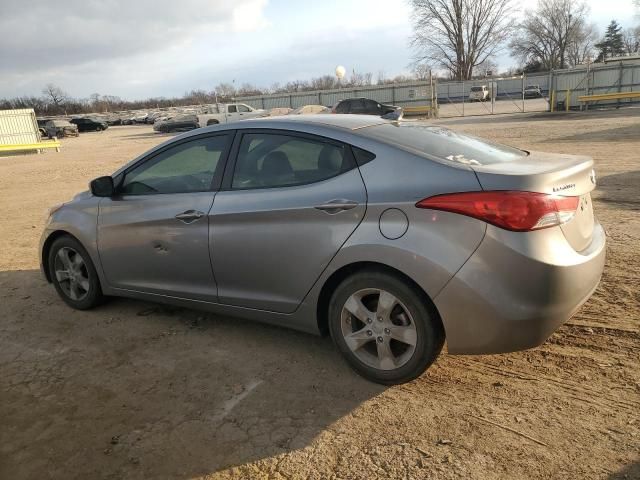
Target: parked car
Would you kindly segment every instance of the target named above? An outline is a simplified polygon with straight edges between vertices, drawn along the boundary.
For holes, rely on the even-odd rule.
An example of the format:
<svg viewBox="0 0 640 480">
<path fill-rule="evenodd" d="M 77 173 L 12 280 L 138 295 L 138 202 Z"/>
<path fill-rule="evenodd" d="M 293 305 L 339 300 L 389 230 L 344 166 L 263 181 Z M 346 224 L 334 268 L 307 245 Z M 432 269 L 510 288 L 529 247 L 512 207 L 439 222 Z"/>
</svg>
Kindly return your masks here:
<svg viewBox="0 0 640 480">
<path fill-rule="evenodd" d="M 541 98 L 543 95 L 541 89 L 539 85 L 530 85 L 525 88 L 524 93 L 524 98 Z"/>
<path fill-rule="evenodd" d="M 56 137 L 60 138 L 69 136 L 73 136 L 77 137 L 79 135 L 78 126 L 73 124 L 66 120 L 50 120 L 46 122 L 45 127 L 47 134 L 47 136 L 51 138 Z"/>
<path fill-rule="evenodd" d="M 46 127 L 46 125 L 49 120 L 47 119 L 37 119 L 37 123 L 39 132 L 42 138 L 43 137 L 47 137 L 48 135 Z"/>
<path fill-rule="evenodd" d="M 132 123 L 133 124 L 142 124 L 147 123 L 147 116 L 148 116 L 147 112 L 145 112 L 139 113 L 141 112 L 134 114 L 132 118 L 131 117 Z"/>
<path fill-rule="evenodd" d="M 471 102 L 476 101 L 483 102 L 487 100 L 491 100 L 491 91 L 487 85 L 482 85 L 480 86 L 472 86 L 470 89 L 469 99 Z"/>
<path fill-rule="evenodd" d="M 199 128 L 198 119 L 197 115 L 178 115 L 162 121 L 156 121 L 153 126 L 154 130 L 159 132 L 166 133 L 174 131 L 185 131 Z"/>
<path fill-rule="evenodd" d="M 108 122 L 104 121 L 93 118 L 84 117 L 82 118 L 73 118 L 70 122 L 77 125 L 79 132 L 95 131 L 99 132 L 108 129 Z"/>
<path fill-rule="evenodd" d="M 268 116 L 270 112 L 260 109 L 256 109 L 248 105 L 240 103 L 234 104 L 220 104 L 210 105 L 204 113 L 198 115 L 199 126 L 202 127 L 218 124 L 223 124 L 248 119 Z"/>
<path fill-rule="evenodd" d="M 114 114 L 106 117 L 106 121 L 107 125 L 112 126 L 117 126 L 122 125 L 122 118 L 120 115 Z"/>
<path fill-rule="evenodd" d="M 374 115 L 383 117 L 387 117 L 390 119 L 400 119 L 402 110 L 401 107 L 383 104 L 374 100 L 361 97 L 362 98 L 352 98 L 339 101 L 331 108 L 331 113 L 342 114 L 351 114 Z"/>
<path fill-rule="evenodd" d="M 329 333 L 349 364 L 364 377 L 388 385 L 416 378 L 437 358 L 446 337 L 449 354 L 490 354 L 524 349 L 539 345 L 589 298 L 599 282 L 605 259 L 605 232 L 594 216 L 590 192 L 596 187 L 590 157 L 523 151 L 428 124 L 389 121 L 358 115 L 300 115 L 251 120 L 185 133 L 148 151 L 110 176 L 94 179 L 89 191 L 52 210 L 40 241 L 42 272 L 67 304 L 80 310 L 95 307 L 107 296 L 125 296 L 209 310 L 224 315 L 244 317 L 316 333 Z"/>
<path fill-rule="evenodd" d="M 270 117 L 276 116 L 287 115 L 294 111 L 293 110 L 293 109 L 286 107 L 277 107 L 270 109 L 267 114 L 267 116 L 272 116 Z"/>
<path fill-rule="evenodd" d="M 331 109 L 322 105 L 305 105 L 294 110 L 289 113 L 295 115 L 308 114 L 312 114 L 331 113 Z"/>
</svg>

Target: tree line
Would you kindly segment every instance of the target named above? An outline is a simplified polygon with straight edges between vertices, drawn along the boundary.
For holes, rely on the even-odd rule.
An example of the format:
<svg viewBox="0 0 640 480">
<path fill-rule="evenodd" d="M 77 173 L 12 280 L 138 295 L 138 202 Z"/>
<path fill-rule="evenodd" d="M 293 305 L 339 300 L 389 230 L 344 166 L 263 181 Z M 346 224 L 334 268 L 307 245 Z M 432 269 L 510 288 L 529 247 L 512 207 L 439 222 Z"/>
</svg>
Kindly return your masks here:
<svg viewBox="0 0 640 480">
<path fill-rule="evenodd" d="M 424 62 L 445 70 L 451 79 L 467 80 L 482 71 L 487 63 L 506 47 L 519 62 L 521 72 L 532 72 L 566 68 L 592 61 L 602 61 L 612 57 L 638 52 L 640 48 L 640 25 L 623 30 L 615 20 L 610 23 L 603 37 L 599 36 L 595 24 L 588 22 L 589 7 L 584 0 L 538 0 L 536 8 L 524 10 L 521 21 L 516 21 L 516 2 L 512 0 L 410 0 L 412 11 L 413 31 L 411 43 L 416 52 L 416 61 Z M 640 0 L 628 0 L 630 11 L 633 4 L 640 10 Z"/>
<path fill-rule="evenodd" d="M 398 75 L 394 77 L 387 77 L 383 71 L 378 72 L 376 78 L 371 72 L 361 73 L 354 71 L 345 79 L 340 81 L 334 76 L 326 75 L 306 80 L 295 80 L 283 84 L 275 83 L 267 88 L 261 88 L 246 82 L 237 87 L 232 83 L 224 82 L 219 84 L 211 91 L 196 89 L 186 92 L 180 97 L 156 97 L 140 100 L 125 100 L 118 96 L 95 93 L 86 98 L 74 98 L 57 85 L 48 84 L 43 88 L 40 96 L 25 96 L 8 99 L 0 99 L 0 110 L 5 109 L 33 108 L 38 115 L 65 115 L 165 108 L 170 107 L 231 102 L 240 97 L 281 93 L 289 93 L 340 88 L 345 88 L 429 80 L 430 68 L 423 64 L 415 64 L 410 75 Z"/>
<path fill-rule="evenodd" d="M 0 99 L 0 109 L 34 108 L 38 115 L 53 115 L 158 108 L 208 103 L 233 101 L 236 97 L 277 93 L 288 93 L 404 82 L 414 80 L 428 80 L 431 71 L 444 73 L 445 78 L 456 80 L 467 80 L 496 74 L 495 56 L 506 48 L 520 66 L 508 70 L 504 75 L 518 74 L 566 68 L 592 61 L 603 61 L 609 58 L 640 51 L 640 24 L 625 30 L 613 19 L 601 37 L 595 25 L 588 20 L 589 8 L 584 0 L 538 0 L 534 9 L 524 11 L 520 21 L 516 21 L 516 0 L 410 0 L 413 31 L 409 41 L 415 52 L 411 75 L 401 75 L 390 78 L 382 70 L 378 74 L 354 72 L 342 82 L 330 74 L 306 80 L 295 80 L 282 84 L 276 83 L 267 88 L 259 87 L 249 83 L 220 83 L 211 91 L 197 89 L 175 98 L 157 97 L 133 101 L 110 95 L 92 94 L 89 98 L 81 99 L 74 98 L 57 86 L 50 83 L 42 90 L 42 96 L 26 96 L 9 99 Z M 636 7 L 640 19 L 640 0 L 627 0 Z"/>
</svg>

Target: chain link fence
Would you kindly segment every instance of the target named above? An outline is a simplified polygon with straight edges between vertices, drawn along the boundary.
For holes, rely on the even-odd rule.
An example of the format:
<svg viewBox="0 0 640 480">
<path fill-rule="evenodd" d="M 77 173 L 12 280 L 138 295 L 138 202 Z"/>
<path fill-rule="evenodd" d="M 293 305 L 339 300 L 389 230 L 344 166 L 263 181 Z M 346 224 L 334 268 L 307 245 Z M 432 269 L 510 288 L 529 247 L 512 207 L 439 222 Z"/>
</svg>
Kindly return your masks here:
<svg viewBox="0 0 640 480">
<path fill-rule="evenodd" d="M 602 106 L 619 106 L 633 102 L 640 102 L 640 97 L 609 100 L 594 100 L 589 104 L 584 101 L 584 96 L 611 93 L 640 92 L 640 61 L 623 61 L 618 63 L 591 65 L 542 73 L 528 74 L 506 78 L 489 78 L 466 81 L 441 81 L 437 82 L 421 81 L 407 83 L 343 88 L 319 91 L 287 93 L 235 98 L 240 102 L 262 109 L 285 108 L 293 109 L 307 105 L 316 104 L 330 107 L 343 99 L 365 97 L 379 102 L 404 107 L 406 117 L 411 115 L 448 117 L 552 111 L 591 108 Z"/>
</svg>

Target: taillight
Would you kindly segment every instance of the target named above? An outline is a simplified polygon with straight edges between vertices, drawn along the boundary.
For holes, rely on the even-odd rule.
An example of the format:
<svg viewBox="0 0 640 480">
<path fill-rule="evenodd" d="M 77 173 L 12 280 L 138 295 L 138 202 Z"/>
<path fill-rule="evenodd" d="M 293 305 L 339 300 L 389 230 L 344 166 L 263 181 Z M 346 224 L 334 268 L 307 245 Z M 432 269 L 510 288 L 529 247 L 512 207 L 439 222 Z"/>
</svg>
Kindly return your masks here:
<svg viewBox="0 0 640 480">
<path fill-rule="evenodd" d="M 486 191 L 482 192 L 468 192 L 438 195 L 421 200 L 415 206 L 420 208 L 447 211 L 476 218 L 505 229 L 515 231 L 528 231 L 540 229 L 562 224 L 568 221 L 575 215 L 579 202 L 579 197 L 564 197 L 541 193 L 517 191 Z"/>
</svg>

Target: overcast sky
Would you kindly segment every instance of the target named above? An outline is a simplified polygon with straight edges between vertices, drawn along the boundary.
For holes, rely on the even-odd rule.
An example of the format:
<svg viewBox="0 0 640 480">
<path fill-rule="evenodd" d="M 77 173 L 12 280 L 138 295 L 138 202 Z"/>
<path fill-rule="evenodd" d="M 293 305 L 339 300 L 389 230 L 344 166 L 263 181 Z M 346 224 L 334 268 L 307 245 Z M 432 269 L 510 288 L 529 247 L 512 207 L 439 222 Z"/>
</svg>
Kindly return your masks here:
<svg viewBox="0 0 640 480">
<path fill-rule="evenodd" d="M 349 71 L 384 73 L 389 77 L 408 72 L 413 53 L 408 45 L 410 9 L 406 0 L 327 0 L 310 1 L 288 0 L 66 0 L 59 2 L 48 0 L 0 0 L 0 97 L 39 95 L 45 83 L 55 83 L 74 97 L 86 97 L 95 92 L 135 99 L 156 96 L 179 96 L 191 89 L 211 89 L 220 82 L 250 83 L 263 86 L 333 73 L 336 65 L 344 65 Z M 597 24 L 601 33 L 613 17 L 626 27 L 636 22 L 631 0 L 587 0 L 591 7 L 591 20 Z M 512 60 L 505 53 L 497 59 L 501 70 L 511 65 Z M 535 5 L 535 0 L 527 0 L 522 6 L 528 8 Z"/>
</svg>

